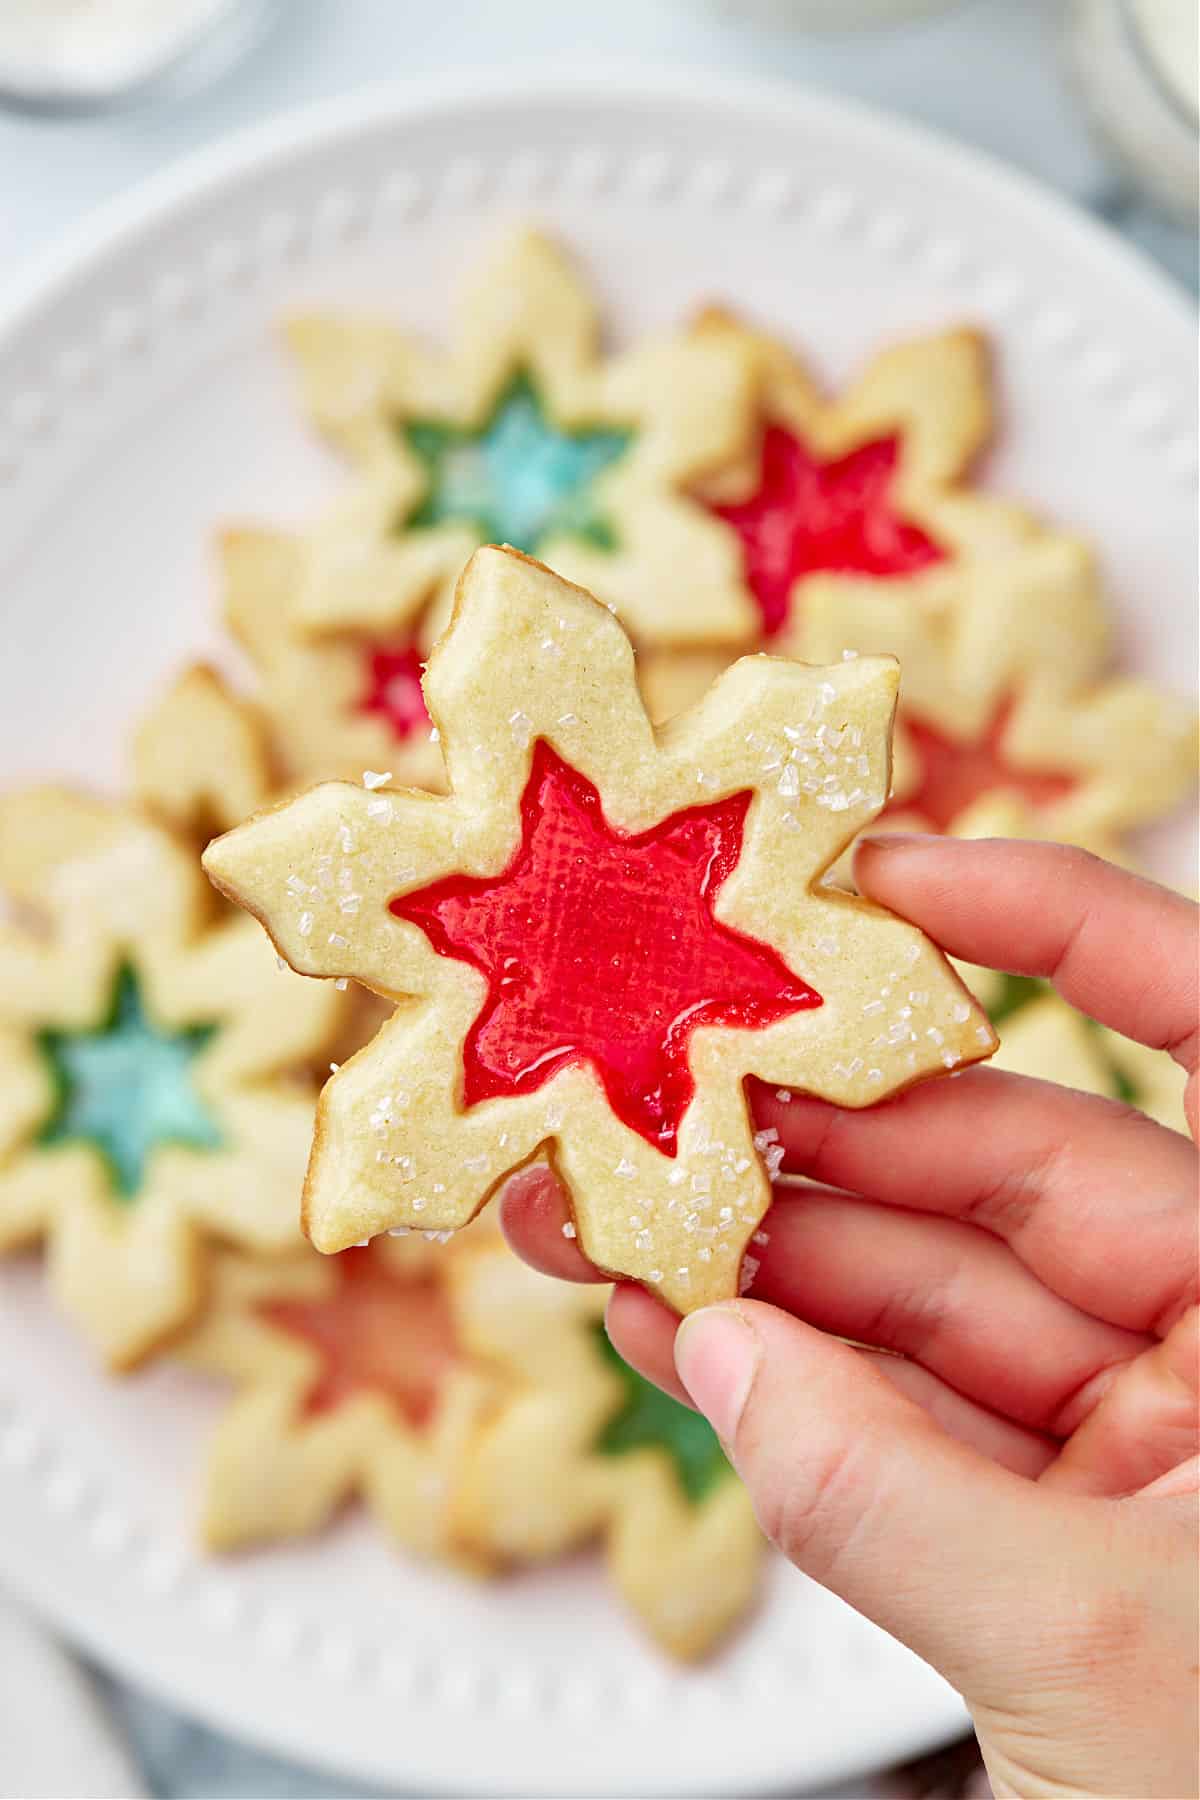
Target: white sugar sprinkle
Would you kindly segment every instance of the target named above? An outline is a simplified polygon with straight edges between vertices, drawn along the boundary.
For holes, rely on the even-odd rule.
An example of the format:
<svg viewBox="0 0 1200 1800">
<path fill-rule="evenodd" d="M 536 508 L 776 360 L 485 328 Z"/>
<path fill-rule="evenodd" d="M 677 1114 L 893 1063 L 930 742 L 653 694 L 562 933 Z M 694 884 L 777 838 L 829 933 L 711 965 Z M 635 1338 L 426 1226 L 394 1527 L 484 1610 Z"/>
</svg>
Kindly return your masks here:
<svg viewBox="0 0 1200 1800">
<path fill-rule="evenodd" d="M 393 816 L 391 803 L 388 799 L 381 797 L 376 797 L 367 802 L 366 811 L 371 818 L 381 818 Z"/>
<path fill-rule="evenodd" d="M 561 1229 L 562 1234 L 565 1239 L 572 1240 L 576 1239 L 577 1235 L 577 1229 L 575 1225 L 572 1221 L 568 1220 L 562 1224 Z"/>
<path fill-rule="evenodd" d="M 953 1007 L 952 1016 L 955 1023 L 964 1023 L 969 1020 L 971 1013 L 971 1009 L 968 1003 L 964 1002 L 959 1002 Z"/>
<path fill-rule="evenodd" d="M 622 1157 L 614 1169 L 614 1174 L 625 1179 L 633 1179 L 636 1174 L 636 1168 L 627 1158 Z"/>
<path fill-rule="evenodd" d="M 440 742 L 440 731 L 435 725 L 430 730 L 428 740 L 431 744 Z"/>
<path fill-rule="evenodd" d="M 343 948 L 348 947 L 349 940 L 343 935 L 337 932 L 331 932 L 328 936 L 327 941 L 328 945 L 334 947 Z"/>
<path fill-rule="evenodd" d="M 511 734 L 515 743 L 521 747 L 525 747 L 530 741 L 533 731 L 533 722 L 522 710 L 518 709 L 509 716 L 508 722 Z"/>
<path fill-rule="evenodd" d="M 306 938 L 312 933 L 314 922 L 313 912 L 305 910 L 300 916 L 297 927 L 299 935 Z"/>
<path fill-rule="evenodd" d="M 780 1088 L 776 1090 L 775 1098 L 781 1103 L 788 1104 L 792 1101 L 792 1094 L 790 1090 L 786 1088 Z"/>
<path fill-rule="evenodd" d="M 391 771 L 381 772 L 369 770 L 363 770 L 362 780 L 364 787 L 371 791 L 383 786 L 392 779 Z"/>
<path fill-rule="evenodd" d="M 348 979 L 343 977 L 335 980 L 334 985 L 336 991 L 346 991 L 348 987 Z"/>
</svg>

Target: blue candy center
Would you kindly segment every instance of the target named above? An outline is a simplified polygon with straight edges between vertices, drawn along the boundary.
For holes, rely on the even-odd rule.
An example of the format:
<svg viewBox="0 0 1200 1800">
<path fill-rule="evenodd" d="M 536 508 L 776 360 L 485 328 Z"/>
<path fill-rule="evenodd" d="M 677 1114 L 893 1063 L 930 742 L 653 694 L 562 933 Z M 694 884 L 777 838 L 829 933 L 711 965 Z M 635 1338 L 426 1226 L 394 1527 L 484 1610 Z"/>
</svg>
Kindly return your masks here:
<svg viewBox="0 0 1200 1800">
<path fill-rule="evenodd" d="M 431 421 L 412 421 L 403 426 L 405 440 L 426 471 L 428 486 L 424 502 L 406 522 L 411 529 L 458 521 L 475 526 L 484 541 L 502 543 L 534 555 L 545 541 L 560 535 L 576 536 L 606 551 L 617 547 L 614 531 L 592 489 L 598 475 L 624 455 L 634 436 L 629 430 L 605 429 L 562 430 L 547 417 L 536 389 L 526 375 L 518 375 L 501 396 L 484 427 L 472 431 Z"/>
<path fill-rule="evenodd" d="M 54 1108 L 39 1137 L 42 1144 L 88 1143 L 103 1157 L 116 1195 L 133 1200 L 144 1184 L 148 1159 L 155 1148 L 165 1142 L 201 1150 L 217 1149 L 222 1141 L 220 1130 L 194 1086 L 192 1065 L 216 1030 L 211 1024 L 164 1032 L 146 1015 L 135 970 L 127 966 L 118 973 L 108 1017 L 98 1027 L 83 1031 L 45 1030 L 38 1039 L 57 1093 Z"/>
</svg>

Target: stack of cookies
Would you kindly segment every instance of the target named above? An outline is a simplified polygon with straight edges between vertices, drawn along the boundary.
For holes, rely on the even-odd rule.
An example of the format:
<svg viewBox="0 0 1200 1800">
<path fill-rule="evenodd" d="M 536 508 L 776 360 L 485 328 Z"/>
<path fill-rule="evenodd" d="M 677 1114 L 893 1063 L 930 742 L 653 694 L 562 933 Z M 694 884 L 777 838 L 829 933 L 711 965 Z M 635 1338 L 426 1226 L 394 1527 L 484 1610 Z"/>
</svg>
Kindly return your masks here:
<svg viewBox="0 0 1200 1800">
<path fill-rule="evenodd" d="M 354 781 L 386 812 L 394 789 L 447 790 L 447 759 L 426 707 L 421 675 L 473 550 L 506 543 L 597 595 L 629 633 L 644 710 L 659 724 L 688 710 L 732 662 L 759 653 L 837 668 L 888 653 L 902 670 L 885 827 L 1064 840 L 1127 861 L 1129 832 L 1180 803 L 1193 776 L 1194 723 L 1178 702 L 1112 669 L 1110 625 L 1089 546 L 969 481 L 994 414 L 986 343 L 963 328 L 883 350 L 840 397 L 825 397 L 792 349 L 727 311 L 706 310 L 675 334 L 605 354 L 595 302 L 560 248 L 524 230 L 469 274 L 451 341 L 430 347 L 391 322 L 322 316 L 289 320 L 285 337 L 311 423 L 347 460 L 346 488 L 306 532 L 230 523 L 218 535 L 224 617 L 254 672 L 247 692 L 204 665 L 185 669 L 133 730 L 131 795 L 123 805 L 47 788 L 0 799 L 0 874 L 16 921 L 0 934 L 0 1250 L 42 1245 L 51 1295 L 115 1372 L 169 1353 L 228 1385 L 232 1398 L 202 1465 L 202 1532 L 216 1552 L 317 1531 L 346 1501 L 361 1500 L 400 1548 L 476 1573 L 542 1562 L 597 1540 L 628 1607 L 672 1655 L 702 1655 L 748 1610 L 761 1548 L 747 1501 L 706 1424 L 625 1368 L 602 1335 L 603 1292 L 535 1276 L 512 1258 L 485 1215 L 459 1232 L 406 1232 L 321 1257 L 300 1233 L 300 1201 L 320 1084 L 380 1030 L 404 1030 L 403 988 L 292 973 L 255 920 L 228 907 L 204 879 L 199 855 L 212 835 L 324 778 Z M 1001 1031 L 1003 1065 L 1131 1101 L 1166 1124 L 1182 1123 L 1181 1080 L 1169 1060 L 1102 1031 L 1037 983 L 966 969 L 961 973 Z M 775 801 L 815 799 L 829 825 L 828 885 L 853 886 L 839 814 L 878 808 L 868 748 L 832 773 L 803 756 L 776 773 Z M 283 873 L 296 940 L 346 946 L 358 931 L 362 896 L 329 865 Z M 554 628 L 540 642 L 539 697 L 556 705 Z M 974 1006 L 947 989 L 947 1007 L 991 1048 Z M 533 725 L 518 703 L 505 716 L 522 757 Z M 582 677 L 576 667 L 554 718 L 567 730 Z M 505 705 L 511 657 L 497 656 L 495 703 Z M 405 1160 L 400 1127 L 375 1156 Z M 393 1096 L 367 1123 L 393 1133 Z"/>
</svg>

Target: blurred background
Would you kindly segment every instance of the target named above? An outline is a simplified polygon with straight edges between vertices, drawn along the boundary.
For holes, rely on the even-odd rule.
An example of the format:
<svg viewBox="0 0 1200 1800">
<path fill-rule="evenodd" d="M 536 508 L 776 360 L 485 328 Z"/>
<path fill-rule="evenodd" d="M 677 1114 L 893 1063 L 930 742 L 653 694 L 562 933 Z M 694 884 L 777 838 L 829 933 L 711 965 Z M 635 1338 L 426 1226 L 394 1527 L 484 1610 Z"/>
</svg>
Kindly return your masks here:
<svg viewBox="0 0 1200 1800">
<path fill-rule="evenodd" d="M 422 8 L 391 0 L 0 0 L 0 264 L 4 286 L 17 283 L 103 205 L 178 158 L 285 111 L 381 80 L 410 81 L 466 69 L 523 70 L 557 59 L 576 68 L 611 55 L 650 67 L 770 76 L 867 101 L 970 143 L 1057 190 L 1135 244 L 1187 291 L 1197 288 L 1195 1 L 924 0 L 606 0 L 597 8 L 512 0 L 503 5 L 450 0 Z M 182 1719 L 99 1669 L 77 1665 L 0 1595 L 0 1790 L 7 1795 L 299 1796 L 366 1792 L 252 1752 Z M 984 1792 L 971 1747 L 967 1743 L 904 1771 L 888 1771 L 838 1792 L 883 1795 Z"/>
</svg>

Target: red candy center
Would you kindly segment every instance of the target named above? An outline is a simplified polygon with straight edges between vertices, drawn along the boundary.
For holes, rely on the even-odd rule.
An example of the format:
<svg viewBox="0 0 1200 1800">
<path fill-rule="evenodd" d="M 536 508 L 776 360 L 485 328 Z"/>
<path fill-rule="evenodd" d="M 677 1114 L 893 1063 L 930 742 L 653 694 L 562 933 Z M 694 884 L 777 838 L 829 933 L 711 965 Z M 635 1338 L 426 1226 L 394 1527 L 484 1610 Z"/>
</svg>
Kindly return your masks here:
<svg viewBox="0 0 1200 1800">
<path fill-rule="evenodd" d="M 259 1310 L 268 1321 L 308 1343 L 319 1354 L 320 1370 L 304 1404 L 310 1414 L 329 1412 L 362 1392 L 387 1398 L 413 1428 L 423 1428 L 430 1422 L 444 1381 L 458 1360 L 453 1314 L 442 1287 L 429 1277 L 405 1277 L 369 1248 L 345 1250 L 335 1260 L 336 1284 L 330 1294 L 314 1300 L 278 1300 L 262 1303 Z"/>
<path fill-rule="evenodd" d="M 486 975 L 489 992 L 464 1046 L 464 1098 L 468 1106 L 493 1096 L 531 1093 L 567 1065 L 586 1060 L 597 1070 L 615 1114 L 656 1148 L 674 1156 L 679 1123 L 695 1089 L 687 1055 L 692 1031 L 704 1025 L 762 1028 L 793 1012 L 821 1005 L 821 996 L 792 973 L 773 950 L 717 921 L 712 910 L 718 891 L 739 860 L 750 793 L 681 812 L 636 837 L 608 826 L 596 788 L 539 742 L 522 802 L 523 841 L 506 871 L 492 878 L 453 877 L 391 901 L 391 912 L 420 926 L 438 953 L 468 961 Z"/>
<path fill-rule="evenodd" d="M 979 738 L 963 740 L 948 737 L 928 724 L 906 714 L 904 722 L 917 757 L 920 771 L 918 784 L 912 793 L 889 804 L 888 811 L 918 811 L 940 831 L 947 831 L 957 816 L 983 795 L 1001 788 L 1019 791 L 1034 808 L 1048 806 L 1070 794 L 1077 785 L 1077 777 L 1058 770 L 1033 770 L 1014 766 L 1004 758 L 1004 739 L 1011 714 L 1011 702 L 1004 702 Z"/>
<path fill-rule="evenodd" d="M 789 622 L 791 588 L 800 577 L 819 571 L 840 571 L 880 577 L 904 577 L 942 559 L 945 553 L 922 530 L 898 516 L 892 507 L 891 491 L 899 456 L 899 439 L 894 436 L 873 441 L 836 460 L 821 462 L 798 439 L 779 425 L 768 425 L 763 435 L 760 486 L 746 501 L 713 507 L 714 512 L 734 528 L 742 542 L 746 579 L 760 609 L 764 633 L 771 637 Z"/>
<path fill-rule="evenodd" d="M 366 686 L 357 708 L 358 712 L 383 718 L 397 741 L 404 741 L 417 730 L 428 726 L 429 720 L 421 686 L 422 661 L 415 644 L 409 642 L 392 645 L 373 645 L 366 650 Z"/>
</svg>

